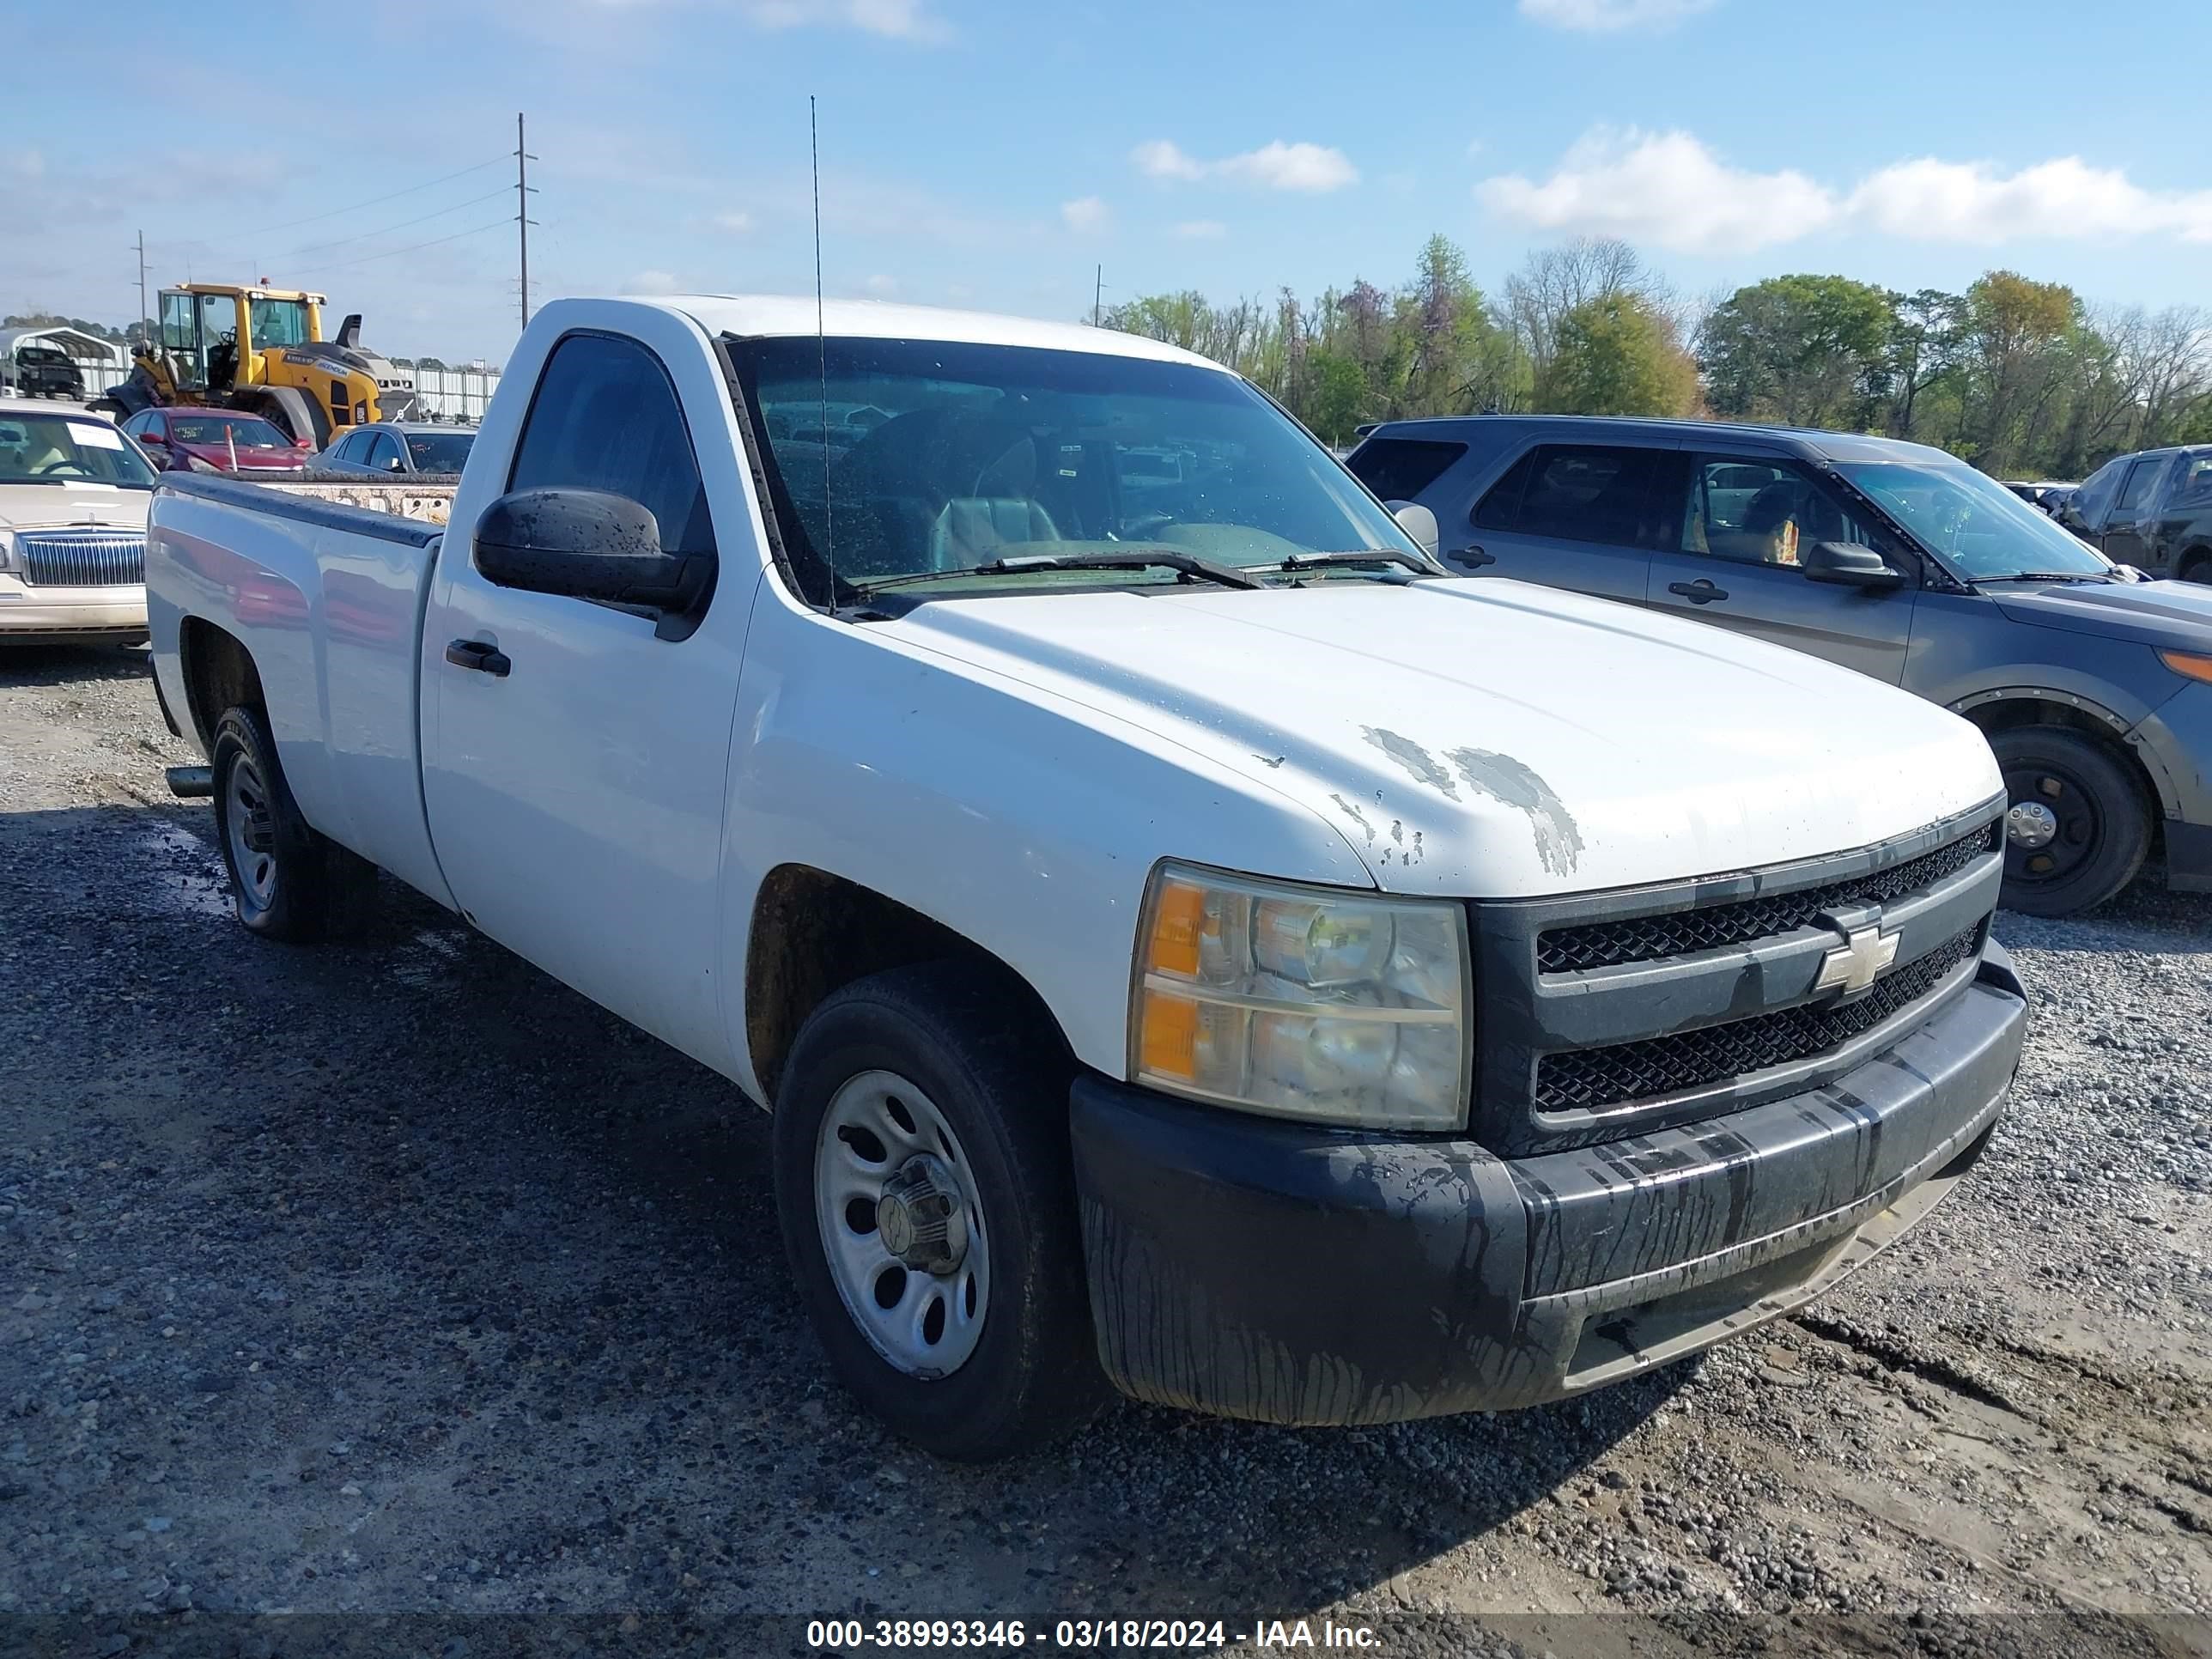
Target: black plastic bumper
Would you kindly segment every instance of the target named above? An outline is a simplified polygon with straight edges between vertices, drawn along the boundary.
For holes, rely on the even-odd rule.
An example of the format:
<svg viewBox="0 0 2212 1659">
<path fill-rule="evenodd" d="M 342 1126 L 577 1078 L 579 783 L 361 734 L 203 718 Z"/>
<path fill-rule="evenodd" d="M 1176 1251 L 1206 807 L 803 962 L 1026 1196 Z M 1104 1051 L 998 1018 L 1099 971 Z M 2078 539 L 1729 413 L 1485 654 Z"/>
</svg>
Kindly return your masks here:
<svg viewBox="0 0 2212 1659">
<path fill-rule="evenodd" d="M 1103 1364 L 1120 1388 L 1139 1399 L 1219 1414 L 1288 1424 L 1363 1424 L 1541 1403 L 1595 1388 L 1704 1347 L 1817 1296 L 1932 1209 L 1984 1149 L 2018 1064 L 2025 1028 L 2025 994 L 2002 948 L 1990 944 L 1976 982 L 1893 1048 L 1827 1086 L 1697 1123 L 1588 1148 L 1504 1160 L 1468 1141 L 1391 1139 L 1299 1127 L 1189 1104 L 1091 1076 L 1074 1085 L 1071 1115 L 1091 1294 Z"/>
<path fill-rule="evenodd" d="M 2169 886 L 2179 891 L 2212 891 L 2212 825 L 2184 823 L 2177 820 L 2168 820 L 2164 827 Z"/>
</svg>

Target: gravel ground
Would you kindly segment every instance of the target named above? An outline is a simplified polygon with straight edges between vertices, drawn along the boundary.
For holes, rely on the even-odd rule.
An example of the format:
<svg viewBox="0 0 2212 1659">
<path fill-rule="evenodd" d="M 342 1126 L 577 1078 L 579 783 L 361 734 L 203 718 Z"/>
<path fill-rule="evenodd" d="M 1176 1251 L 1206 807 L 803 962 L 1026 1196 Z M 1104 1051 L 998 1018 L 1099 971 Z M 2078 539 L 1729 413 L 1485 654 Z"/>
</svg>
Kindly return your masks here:
<svg viewBox="0 0 2212 1659">
<path fill-rule="evenodd" d="M 1905 1243 L 1814 1308 L 1693 1362 L 1566 1407 L 1358 1431 L 1283 1431 L 1121 1406 L 1055 1454 L 994 1471 L 943 1468 L 888 1439 L 830 1383 L 786 1278 L 772 1217 L 765 1122 L 720 1082 L 387 882 L 380 932 L 364 945 L 301 950 L 258 944 L 228 921 L 209 811 L 162 793 L 161 766 L 198 759 L 161 727 L 142 651 L 38 649 L 0 658 L 0 1642 L 60 1652 L 274 1650 L 262 1614 L 356 1616 L 285 1625 L 295 1651 L 336 1650 L 368 1613 L 402 1615 L 364 1650 L 439 1653 L 604 1641 L 660 1654 L 729 1630 L 804 1652 L 803 1627 L 757 1615 L 1223 1619 L 1231 1634 L 1272 1618 L 1370 1626 L 1388 1652 L 2207 1652 L 2212 1629 L 2212 903 L 2141 886 L 2091 921 L 2000 920 L 2038 1001 L 2027 1066 L 1996 1146 L 1957 1196 Z"/>
</svg>

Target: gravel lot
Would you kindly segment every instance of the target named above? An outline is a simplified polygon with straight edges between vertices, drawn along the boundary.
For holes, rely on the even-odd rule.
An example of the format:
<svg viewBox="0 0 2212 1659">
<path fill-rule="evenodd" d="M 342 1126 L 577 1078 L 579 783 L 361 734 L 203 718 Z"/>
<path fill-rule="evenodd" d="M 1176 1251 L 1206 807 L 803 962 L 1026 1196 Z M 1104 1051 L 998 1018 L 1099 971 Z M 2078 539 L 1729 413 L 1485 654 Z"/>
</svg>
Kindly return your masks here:
<svg viewBox="0 0 2212 1659">
<path fill-rule="evenodd" d="M 166 798 L 160 768 L 198 758 L 161 727 L 142 650 L 12 650 L 0 660 L 0 1635 L 52 1652 L 272 1651 L 261 1613 L 409 1614 L 374 1650 L 482 1653 L 532 1632 L 665 1653 L 738 1629 L 792 1651 L 800 1626 L 732 1624 L 748 1615 L 1199 1616 L 1248 1632 L 1262 1617 L 1370 1626 L 1384 1652 L 2206 1652 L 2212 1632 L 2212 903 L 2142 886 L 2090 921 L 2000 921 L 2038 999 L 2027 1067 L 1995 1148 L 1959 1195 L 1906 1243 L 1813 1310 L 1692 1363 L 1569 1407 L 1354 1432 L 1280 1431 L 1121 1406 L 1055 1455 L 998 1471 L 940 1468 L 882 1435 L 830 1384 L 785 1277 L 769 1199 L 766 1122 L 712 1075 L 600 1012 L 387 881 L 382 928 L 368 944 L 300 951 L 255 943 L 228 921 L 208 810 Z M 288 1626 L 295 1652 L 332 1649 L 360 1620 Z"/>
</svg>

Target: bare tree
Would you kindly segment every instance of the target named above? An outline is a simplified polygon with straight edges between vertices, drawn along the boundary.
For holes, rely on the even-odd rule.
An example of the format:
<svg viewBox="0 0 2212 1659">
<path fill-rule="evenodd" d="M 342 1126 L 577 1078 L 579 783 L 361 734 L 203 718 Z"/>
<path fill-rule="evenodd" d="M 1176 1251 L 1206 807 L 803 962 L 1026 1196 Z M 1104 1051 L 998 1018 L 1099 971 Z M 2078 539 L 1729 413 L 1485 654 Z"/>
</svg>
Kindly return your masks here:
<svg viewBox="0 0 2212 1659">
<path fill-rule="evenodd" d="M 1548 365 L 1555 348 L 1559 323 L 1566 313 L 1592 301 L 1621 295 L 1633 296 L 1680 323 L 1674 292 L 1632 245 L 1615 238 L 1577 237 L 1556 247 L 1534 251 L 1506 285 L 1505 317 L 1539 374 Z"/>
</svg>

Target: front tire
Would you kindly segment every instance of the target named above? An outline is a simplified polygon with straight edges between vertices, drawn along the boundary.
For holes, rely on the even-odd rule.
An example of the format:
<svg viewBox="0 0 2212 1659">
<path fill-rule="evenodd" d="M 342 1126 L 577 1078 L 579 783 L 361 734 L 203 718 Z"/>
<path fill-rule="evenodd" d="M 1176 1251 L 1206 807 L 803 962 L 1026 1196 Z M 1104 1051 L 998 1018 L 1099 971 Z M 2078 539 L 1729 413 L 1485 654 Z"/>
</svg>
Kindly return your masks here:
<svg viewBox="0 0 2212 1659">
<path fill-rule="evenodd" d="M 800 1290 L 836 1373 L 863 1405 L 900 1435 L 939 1457 L 977 1463 L 1019 1454 L 1054 1440 L 1085 1419 L 1107 1396 L 1089 1315 L 1066 1130 L 1069 1067 L 1036 1026 L 1028 1001 L 998 975 L 942 962 L 872 975 L 832 994 L 804 1024 L 784 1068 L 773 1122 L 774 1162 L 781 1232 Z"/>
<path fill-rule="evenodd" d="M 240 705 L 226 709 L 216 723 L 211 755 L 216 823 L 238 920 L 249 932 L 284 942 L 307 942 L 355 935 L 367 926 L 374 905 L 374 866 L 314 830 L 302 817 L 286 783 L 265 717 L 258 708 Z"/>
<path fill-rule="evenodd" d="M 2029 726 L 1996 732 L 1990 739 L 2004 777 L 2008 805 L 2002 905 L 2024 914 L 2051 918 L 2075 915 L 2112 899 L 2135 878 L 2148 854 L 2151 833 L 2150 811 L 2138 781 L 2108 747 L 2080 732 L 2057 726 Z"/>
</svg>

